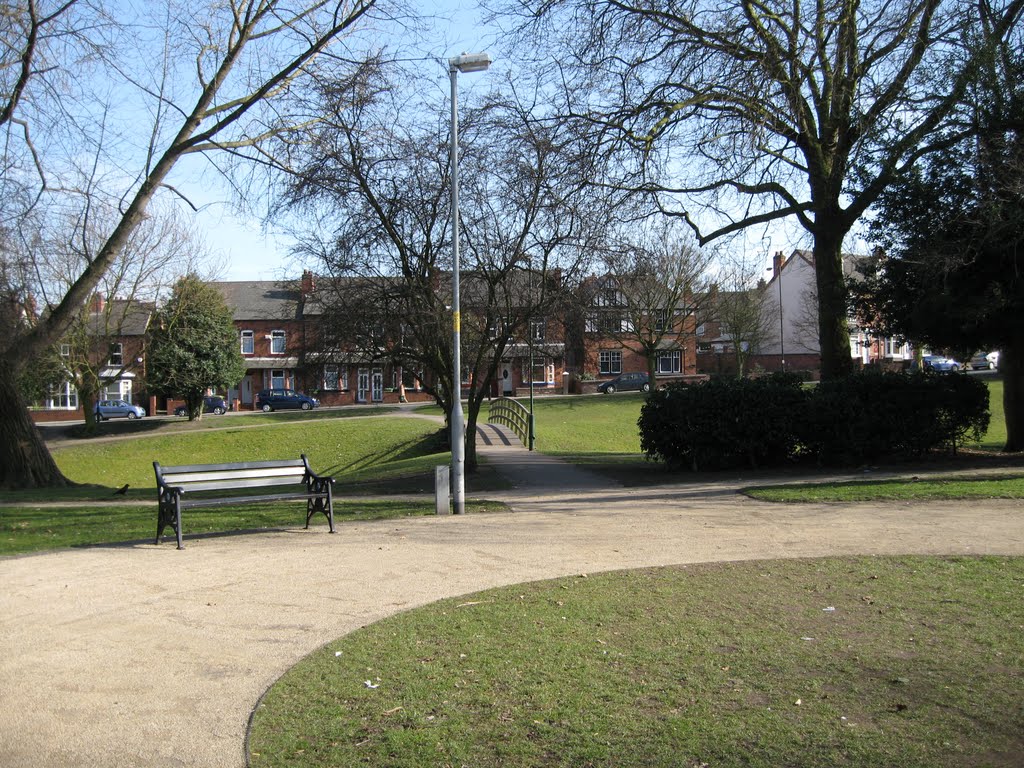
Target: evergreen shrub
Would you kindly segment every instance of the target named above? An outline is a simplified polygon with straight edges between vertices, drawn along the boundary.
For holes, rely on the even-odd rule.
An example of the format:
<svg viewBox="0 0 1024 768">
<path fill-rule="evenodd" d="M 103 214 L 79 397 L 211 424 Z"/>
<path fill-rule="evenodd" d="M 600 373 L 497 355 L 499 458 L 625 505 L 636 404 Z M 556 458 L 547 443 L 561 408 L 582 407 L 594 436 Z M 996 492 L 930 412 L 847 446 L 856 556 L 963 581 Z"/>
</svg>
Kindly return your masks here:
<svg viewBox="0 0 1024 768">
<path fill-rule="evenodd" d="M 988 390 L 983 381 L 961 374 L 904 373 L 867 371 L 805 389 L 797 375 L 779 373 L 757 379 L 717 379 L 697 384 L 672 383 L 651 395 L 643 407 L 639 421 L 641 447 L 648 457 L 675 467 L 695 470 L 771 466 L 798 459 L 836 465 L 854 465 L 889 457 L 918 456 L 941 447 L 955 448 L 967 440 L 979 440 L 989 425 Z"/>
</svg>

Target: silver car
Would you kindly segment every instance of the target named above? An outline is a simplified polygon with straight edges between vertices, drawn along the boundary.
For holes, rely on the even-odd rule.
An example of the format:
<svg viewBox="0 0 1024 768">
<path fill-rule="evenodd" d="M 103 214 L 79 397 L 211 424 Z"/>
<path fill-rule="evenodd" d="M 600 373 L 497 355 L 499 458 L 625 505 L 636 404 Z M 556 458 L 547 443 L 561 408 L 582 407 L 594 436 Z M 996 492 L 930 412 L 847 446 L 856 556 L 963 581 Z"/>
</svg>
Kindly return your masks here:
<svg viewBox="0 0 1024 768">
<path fill-rule="evenodd" d="M 129 419 L 135 419 L 145 417 L 145 410 L 139 406 L 129 403 L 123 400 L 101 400 L 96 403 L 95 413 L 97 422 L 107 419 L 121 417 L 125 417 Z"/>
</svg>

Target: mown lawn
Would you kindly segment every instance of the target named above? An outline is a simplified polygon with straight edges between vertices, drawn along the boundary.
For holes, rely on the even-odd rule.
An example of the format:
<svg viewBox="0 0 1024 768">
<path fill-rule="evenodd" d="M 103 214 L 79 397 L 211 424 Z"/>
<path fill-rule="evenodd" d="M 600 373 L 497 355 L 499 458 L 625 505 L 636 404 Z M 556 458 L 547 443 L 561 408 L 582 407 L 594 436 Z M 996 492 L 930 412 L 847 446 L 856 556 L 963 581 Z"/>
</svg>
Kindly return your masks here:
<svg viewBox="0 0 1024 768">
<path fill-rule="evenodd" d="M 1019 766 L 1024 749 L 1024 719 L 1019 702 L 1024 686 L 1023 558 L 905 557 L 731 563 L 612 573 L 519 585 L 447 600 L 384 620 L 331 643 L 296 666 L 271 688 L 256 710 L 249 744 L 252 766 L 357 766 L 408 768 L 423 766 L 582 766 L 714 768 L 877 768 L 957 768 Z"/>
<path fill-rule="evenodd" d="M 290 419 L 258 424 L 236 417 L 230 421 L 222 419 L 217 430 L 206 426 L 199 430 L 163 432 L 109 440 L 91 440 L 55 449 L 52 453 L 59 467 L 71 481 L 117 488 L 127 483 L 136 488 L 155 488 L 154 461 L 167 465 L 292 458 L 306 454 L 315 471 L 353 482 L 365 479 L 383 466 L 421 460 L 438 453 L 437 463 L 445 463 L 448 456 L 439 425 L 421 419 L 396 417 L 315 419 Z"/>
</svg>

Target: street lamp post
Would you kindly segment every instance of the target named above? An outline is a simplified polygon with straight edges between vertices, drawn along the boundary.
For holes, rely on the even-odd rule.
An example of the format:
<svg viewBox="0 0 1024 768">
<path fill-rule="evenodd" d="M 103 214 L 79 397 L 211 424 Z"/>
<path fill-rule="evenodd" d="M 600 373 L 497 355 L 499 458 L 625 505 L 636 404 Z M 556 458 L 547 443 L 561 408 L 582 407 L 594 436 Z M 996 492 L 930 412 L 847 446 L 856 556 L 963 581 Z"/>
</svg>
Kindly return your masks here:
<svg viewBox="0 0 1024 768">
<path fill-rule="evenodd" d="M 453 248 L 453 296 L 452 303 L 453 325 L 453 372 L 452 407 L 450 419 L 453 510 L 455 514 L 463 514 L 465 510 L 465 424 L 461 398 L 461 350 L 460 285 L 458 176 L 458 126 L 457 103 L 457 79 L 459 71 L 466 73 L 486 70 L 492 61 L 487 53 L 464 54 L 449 59 L 449 70 L 451 90 L 451 136 L 450 143 L 452 228 Z"/>
</svg>

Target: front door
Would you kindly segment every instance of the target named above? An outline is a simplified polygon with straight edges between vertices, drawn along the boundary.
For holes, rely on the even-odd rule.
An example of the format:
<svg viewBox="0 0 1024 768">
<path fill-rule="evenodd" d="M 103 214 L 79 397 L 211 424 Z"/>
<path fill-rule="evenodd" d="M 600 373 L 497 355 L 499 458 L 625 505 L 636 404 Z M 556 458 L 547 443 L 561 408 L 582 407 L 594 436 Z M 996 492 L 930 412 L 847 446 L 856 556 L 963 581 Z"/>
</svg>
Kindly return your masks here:
<svg viewBox="0 0 1024 768">
<path fill-rule="evenodd" d="M 381 369 L 374 369 L 372 373 L 371 396 L 373 402 L 383 402 L 383 373 Z"/>
<path fill-rule="evenodd" d="M 358 369 L 357 376 L 357 383 L 356 402 L 367 402 L 367 394 L 370 388 L 369 370 L 365 369 Z"/>
<path fill-rule="evenodd" d="M 512 373 L 512 364 L 508 361 L 502 361 L 502 395 L 507 396 L 512 396 L 514 393 L 514 383 Z"/>
</svg>

